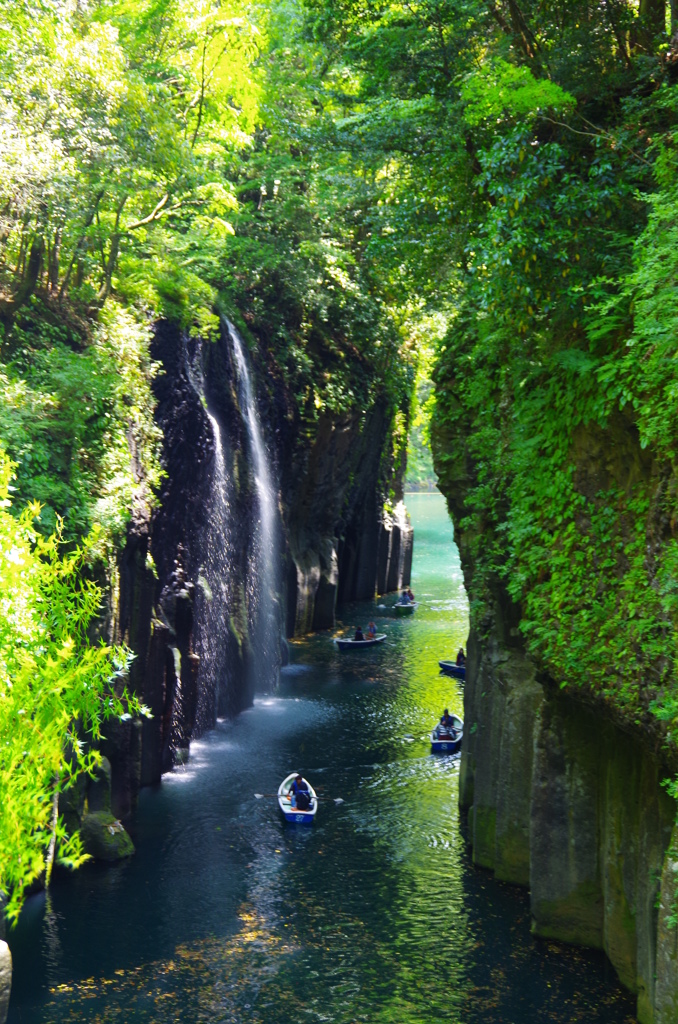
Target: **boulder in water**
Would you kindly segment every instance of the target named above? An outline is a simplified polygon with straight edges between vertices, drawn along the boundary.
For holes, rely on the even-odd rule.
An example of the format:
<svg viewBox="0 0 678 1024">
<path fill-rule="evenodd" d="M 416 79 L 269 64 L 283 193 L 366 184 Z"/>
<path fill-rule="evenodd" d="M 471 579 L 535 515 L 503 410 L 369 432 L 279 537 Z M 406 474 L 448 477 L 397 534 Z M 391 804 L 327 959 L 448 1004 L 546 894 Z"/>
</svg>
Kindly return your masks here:
<svg viewBox="0 0 678 1024">
<path fill-rule="evenodd" d="M 102 810 L 87 815 L 83 818 L 80 831 L 83 846 L 86 852 L 96 860 L 112 862 L 132 855 L 135 851 L 131 838 L 123 826 L 109 811 Z"/>
<path fill-rule="evenodd" d="M 8 946 L 5 941 L 0 940 L 0 1024 L 4 1024 L 7 1016 L 8 1007 L 11 989 L 12 973 L 12 963 L 11 954 Z"/>
</svg>

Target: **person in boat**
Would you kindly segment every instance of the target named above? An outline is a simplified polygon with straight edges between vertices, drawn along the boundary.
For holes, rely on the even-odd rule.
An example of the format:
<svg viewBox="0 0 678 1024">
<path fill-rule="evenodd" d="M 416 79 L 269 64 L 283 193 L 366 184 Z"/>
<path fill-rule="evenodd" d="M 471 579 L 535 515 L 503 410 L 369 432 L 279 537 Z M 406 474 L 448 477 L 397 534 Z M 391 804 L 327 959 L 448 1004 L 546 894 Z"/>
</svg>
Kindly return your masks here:
<svg viewBox="0 0 678 1024">
<path fill-rule="evenodd" d="M 366 639 L 360 626 L 358 626 L 355 632 L 354 640 L 362 643 Z"/>
<path fill-rule="evenodd" d="M 299 773 L 291 784 L 289 792 L 290 800 L 293 808 L 304 811 L 309 809 L 311 803 L 311 799 L 307 783 Z"/>
<path fill-rule="evenodd" d="M 367 633 L 367 639 L 371 640 L 375 639 L 377 635 L 377 631 L 376 624 L 372 621 L 368 624 Z"/>
<path fill-rule="evenodd" d="M 463 648 L 460 648 L 456 657 L 456 665 L 460 667 L 464 667 L 466 662 L 466 658 Z"/>
<path fill-rule="evenodd" d="M 415 603 L 415 596 L 411 588 L 408 588 L 406 592 L 410 603 Z"/>
<path fill-rule="evenodd" d="M 456 732 L 454 723 L 454 719 L 449 713 L 447 708 L 445 708 L 439 724 L 439 728 L 441 732 L 451 735 L 452 737 L 456 736 Z"/>
<path fill-rule="evenodd" d="M 407 590 L 403 589 L 402 593 L 398 603 L 402 605 L 407 605 L 411 603 L 408 594 Z"/>
</svg>

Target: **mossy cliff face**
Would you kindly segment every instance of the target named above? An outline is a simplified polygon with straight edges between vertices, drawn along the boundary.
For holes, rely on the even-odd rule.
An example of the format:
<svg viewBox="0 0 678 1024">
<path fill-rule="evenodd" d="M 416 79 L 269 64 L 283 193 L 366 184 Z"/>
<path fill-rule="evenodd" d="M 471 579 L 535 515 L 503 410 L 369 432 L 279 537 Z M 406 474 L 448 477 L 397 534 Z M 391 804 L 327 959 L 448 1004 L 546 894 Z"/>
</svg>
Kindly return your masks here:
<svg viewBox="0 0 678 1024">
<path fill-rule="evenodd" d="M 638 1019 L 644 1024 L 671 1024 L 678 1019 L 678 947 L 670 919 L 676 908 L 677 875 L 672 833 L 677 807 L 661 783 L 675 771 L 670 750 L 663 744 L 661 726 L 647 714 L 648 695 L 633 715 L 630 703 L 564 678 L 554 678 L 551 664 L 529 652 L 521 627 L 525 609 L 510 598 L 500 571 L 481 563 L 481 548 L 499 550 L 500 524 L 512 514 L 507 503 L 493 519 L 469 516 L 468 499 L 478 481 L 478 465 L 458 434 L 453 441 L 438 424 L 435 441 L 438 452 L 445 451 L 441 487 L 448 500 L 472 606 L 472 622 L 465 692 L 465 735 L 461 766 L 460 804 L 468 817 L 468 834 L 474 862 L 505 880 L 530 887 L 534 934 L 605 950 L 622 983 L 637 994 Z M 631 490 L 643 482 L 649 487 L 656 474 L 643 455 L 625 459 L 614 445 L 611 454 L 598 432 L 585 444 L 580 430 L 575 479 L 580 490 L 599 494 L 608 475 L 621 473 L 623 461 Z"/>
</svg>

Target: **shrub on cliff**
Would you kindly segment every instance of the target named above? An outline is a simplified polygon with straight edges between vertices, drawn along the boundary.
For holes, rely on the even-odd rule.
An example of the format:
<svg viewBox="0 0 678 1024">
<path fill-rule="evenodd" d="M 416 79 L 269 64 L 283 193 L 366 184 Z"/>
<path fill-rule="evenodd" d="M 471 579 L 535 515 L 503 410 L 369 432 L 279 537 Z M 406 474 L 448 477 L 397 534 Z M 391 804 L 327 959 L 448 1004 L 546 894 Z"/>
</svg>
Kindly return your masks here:
<svg viewBox="0 0 678 1024">
<path fill-rule="evenodd" d="M 96 540 L 96 531 L 79 547 L 64 557 L 60 553 L 60 528 L 47 540 L 36 532 L 34 522 L 40 506 L 33 502 L 16 517 L 10 513 L 11 463 L 0 449 L 0 892 L 8 897 L 7 913 L 14 918 L 21 906 L 26 888 L 46 873 L 48 882 L 53 859 L 74 867 L 84 859 L 78 834 L 68 835 L 58 816 L 58 797 L 83 773 L 92 773 L 100 758 L 89 742 L 100 738 L 103 719 L 111 716 L 126 717 L 142 710 L 137 702 L 128 700 L 121 683 L 127 663 L 124 651 L 88 641 L 87 629 L 99 610 L 101 595 L 97 586 L 82 576 L 83 563 Z"/>
<path fill-rule="evenodd" d="M 465 261 L 459 269 L 455 314 L 439 355 L 434 433 L 437 469 L 452 503 L 473 594 L 476 626 L 482 630 L 501 582 L 522 612 L 521 628 L 528 648 L 556 682 L 580 690 L 634 722 L 652 725 L 650 708 L 664 718 L 676 718 L 678 635 L 676 629 L 675 430 L 675 132 L 678 119 L 674 63 L 665 29 L 666 5 L 654 1 L 638 13 L 632 4 L 620 5 L 621 23 L 605 7 L 585 19 L 579 3 L 560 16 L 555 8 L 523 4 L 521 30 L 496 7 L 496 25 L 477 67 L 464 74 L 462 123 L 472 124 L 470 179 L 475 201 L 469 216 Z M 508 39 L 513 41 L 514 85 L 505 78 Z M 551 89 L 555 83 L 568 92 L 559 98 Z"/>
</svg>

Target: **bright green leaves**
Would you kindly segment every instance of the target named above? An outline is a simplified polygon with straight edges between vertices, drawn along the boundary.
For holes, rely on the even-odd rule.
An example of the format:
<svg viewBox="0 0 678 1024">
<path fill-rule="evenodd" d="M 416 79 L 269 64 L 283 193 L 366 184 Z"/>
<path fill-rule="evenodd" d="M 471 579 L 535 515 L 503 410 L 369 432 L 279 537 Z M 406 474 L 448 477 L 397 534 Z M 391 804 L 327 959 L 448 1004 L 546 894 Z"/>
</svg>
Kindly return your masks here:
<svg viewBox="0 0 678 1024">
<path fill-rule="evenodd" d="M 10 899 L 7 912 L 13 918 L 20 909 L 25 889 L 44 873 L 52 835 L 53 802 L 84 772 L 91 772 L 98 762 L 98 753 L 81 741 L 99 738 L 104 718 L 140 713 L 144 709 L 125 695 L 122 682 L 126 667 L 125 652 L 88 642 L 87 628 L 100 609 L 100 588 L 82 576 L 83 567 L 98 539 L 96 531 L 67 557 L 60 554 L 60 531 L 46 539 L 37 535 L 32 524 L 38 508 L 30 506 L 15 518 L 7 508 L 12 466 L 0 450 L 0 891 Z M 61 822 L 57 824 L 57 858 L 75 866 L 84 859 L 76 836 L 69 839 Z"/>
<path fill-rule="evenodd" d="M 209 288 L 197 290 L 189 268 L 195 250 L 222 247 L 231 229 L 224 200 L 230 197 L 229 212 L 234 206 L 225 171 L 232 152 L 249 146 L 259 110 L 260 89 L 256 65 L 264 38 L 240 3 L 215 0 L 175 0 L 147 5 L 114 2 L 79 6 L 75 9 L 40 8 L 41 31 L 35 31 L 20 10 L 2 9 L 0 23 L 14 45 L 0 59 L 6 89 L 0 98 L 0 203 L 4 211 L 3 243 L 6 258 L 0 262 L 0 283 L 7 293 L 0 310 L 10 334 L 17 312 L 35 292 L 59 306 L 67 299 L 89 315 L 115 290 L 141 304 L 148 297 L 135 279 L 126 288 L 126 271 L 134 274 L 140 260 L 151 259 L 157 285 L 149 294 L 173 293 L 183 322 L 204 324 L 215 295 Z"/>
<path fill-rule="evenodd" d="M 472 128 L 487 122 L 509 119 L 526 121 L 547 109 L 562 113 L 572 110 L 576 99 L 557 84 L 545 78 L 536 78 L 528 67 L 511 64 L 499 57 L 483 64 L 465 79 L 461 89 L 461 98 L 465 106 L 463 118 Z"/>
<path fill-rule="evenodd" d="M 111 554 L 114 546 L 123 536 L 132 506 L 152 508 L 159 477 L 159 432 L 153 420 L 154 402 L 150 385 L 155 370 L 148 353 L 149 327 L 112 302 L 105 306 L 88 347 L 79 353 L 66 343 L 66 330 L 50 328 L 39 305 L 14 329 L 21 346 L 14 361 L 0 366 L 4 400 L 0 409 L 0 436 L 17 469 L 17 498 L 20 503 L 37 500 L 43 505 L 38 525 L 42 534 L 54 531 L 58 515 L 65 516 L 65 537 L 77 541 L 97 521 L 104 528 L 99 540 L 99 553 Z M 135 474 L 129 456 L 131 439 L 144 475 Z"/>
</svg>

